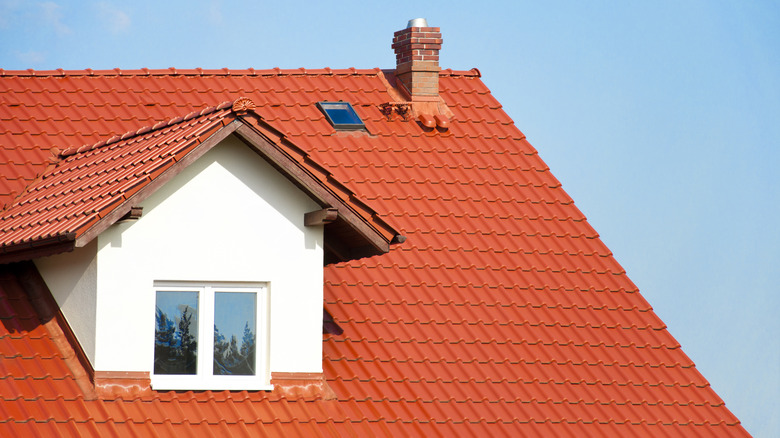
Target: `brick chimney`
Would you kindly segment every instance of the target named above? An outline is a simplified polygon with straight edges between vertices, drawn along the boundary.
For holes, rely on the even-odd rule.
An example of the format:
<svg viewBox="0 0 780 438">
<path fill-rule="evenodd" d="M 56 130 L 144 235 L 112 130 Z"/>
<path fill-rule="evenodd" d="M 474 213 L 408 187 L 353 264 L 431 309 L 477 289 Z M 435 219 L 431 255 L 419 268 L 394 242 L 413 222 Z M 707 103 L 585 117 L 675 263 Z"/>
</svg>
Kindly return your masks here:
<svg viewBox="0 0 780 438">
<path fill-rule="evenodd" d="M 395 32 L 392 47 L 397 55 L 396 76 L 398 83 L 402 84 L 412 101 L 437 101 L 439 97 L 439 53 L 442 43 L 440 28 L 436 27 L 428 27 L 426 19 L 418 18 L 409 21 L 407 28 L 399 31 Z"/>
</svg>

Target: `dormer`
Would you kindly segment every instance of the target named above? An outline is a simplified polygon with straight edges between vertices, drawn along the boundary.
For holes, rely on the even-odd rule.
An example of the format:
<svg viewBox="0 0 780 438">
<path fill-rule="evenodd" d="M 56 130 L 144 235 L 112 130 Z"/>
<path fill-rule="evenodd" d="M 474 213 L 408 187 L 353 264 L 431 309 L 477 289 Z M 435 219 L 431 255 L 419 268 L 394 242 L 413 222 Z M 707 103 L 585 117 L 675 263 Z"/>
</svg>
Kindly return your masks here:
<svg viewBox="0 0 780 438">
<path fill-rule="evenodd" d="M 250 100 L 244 98 L 92 145 L 61 152 L 58 161 L 6 211 L 5 232 L 13 243 L 3 248 L 3 262 L 32 258 L 74 333 L 99 394 L 153 390 L 270 390 L 276 375 L 292 378 L 322 374 L 323 292 L 323 265 L 331 261 L 341 261 L 388 252 L 390 244 L 404 239 L 299 147 L 263 120 Z M 30 211 L 29 205 L 47 199 L 48 208 Z"/>
</svg>

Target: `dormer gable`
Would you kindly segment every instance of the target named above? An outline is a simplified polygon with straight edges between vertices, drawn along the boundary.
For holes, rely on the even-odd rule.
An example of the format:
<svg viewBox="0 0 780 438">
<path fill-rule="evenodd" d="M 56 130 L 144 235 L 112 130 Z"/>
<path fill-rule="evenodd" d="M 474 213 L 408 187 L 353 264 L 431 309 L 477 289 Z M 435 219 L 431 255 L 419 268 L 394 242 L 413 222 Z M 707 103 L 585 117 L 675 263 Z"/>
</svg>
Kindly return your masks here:
<svg viewBox="0 0 780 438">
<path fill-rule="evenodd" d="M 323 168 L 254 112 L 251 100 L 241 99 L 92 145 L 59 153 L 59 160 L 4 213 L 2 239 L 5 262 L 36 257 L 37 266 L 71 326 L 91 366 L 99 393 L 102 382 L 150 381 L 153 389 L 270 389 L 272 373 L 314 374 L 322 372 L 321 338 L 323 323 L 322 269 L 326 256 L 341 260 L 387 252 L 397 233 Z M 251 357 L 251 364 L 243 366 L 237 363 Z M 169 350 L 158 348 L 167 341 Z"/>
<path fill-rule="evenodd" d="M 255 106 L 250 99 L 241 98 L 193 113 L 90 145 L 59 151 L 47 170 L 2 212 L 0 234 L 0 264 L 70 251 L 75 247 L 84 247 L 103 231 L 118 221 L 132 215 L 134 207 L 229 135 L 234 134 L 322 207 L 337 210 L 336 216 L 327 219 L 329 235 L 335 237 L 326 243 L 341 261 L 388 252 L 391 241 L 403 239 L 369 207 L 358 199 L 352 191 L 334 179 L 324 167 L 312 160 L 304 150 L 266 122 L 254 110 Z"/>
</svg>

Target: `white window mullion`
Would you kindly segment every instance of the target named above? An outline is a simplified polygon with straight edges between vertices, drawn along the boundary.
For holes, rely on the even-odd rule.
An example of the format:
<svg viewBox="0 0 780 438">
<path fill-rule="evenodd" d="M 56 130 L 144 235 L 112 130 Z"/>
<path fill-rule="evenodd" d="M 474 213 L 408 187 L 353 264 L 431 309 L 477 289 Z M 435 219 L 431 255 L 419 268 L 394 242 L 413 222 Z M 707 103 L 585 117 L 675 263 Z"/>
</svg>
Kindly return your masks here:
<svg viewBox="0 0 780 438">
<path fill-rule="evenodd" d="M 200 305 L 202 310 L 201 314 L 202 320 L 200 326 L 202 332 L 200 335 L 200 344 L 198 348 L 198 376 L 211 376 L 213 369 L 213 342 L 214 312 L 214 292 L 212 287 L 204 286 Z"/>
</svg>

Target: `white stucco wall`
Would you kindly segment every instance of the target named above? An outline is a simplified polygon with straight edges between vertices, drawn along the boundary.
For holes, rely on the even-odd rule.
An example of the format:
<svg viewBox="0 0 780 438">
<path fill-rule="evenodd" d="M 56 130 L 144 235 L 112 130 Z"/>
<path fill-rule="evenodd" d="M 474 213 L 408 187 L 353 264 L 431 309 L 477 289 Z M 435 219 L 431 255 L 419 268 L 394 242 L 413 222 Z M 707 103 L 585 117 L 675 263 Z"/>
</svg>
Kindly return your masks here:
<svg viewBox="0 0 780 438">
<path fill-rule="evenodd" d="M 95 356 L 96 298 L 97 270 L 97 243 L 93 242 L 82 248 L 77 248 L 72 252 L 43 258 L 35 260 L 35 264 L 54 297 L 90 362 L 94 364 Z"/>
<path fill-rule="evenodd" d="M 304 213 L 321 208 L 239 140 L 231 136 L 186 169 L 143 203 L 143 216 L 137 221 L 114 225 L 98 237 L 95 247 L 96 255 L 82 271 L 92 273 L 97 292 L 88 313 L 94 315 L 91 324 L 87 315 L 82 318 L 85 326 L 94 325 L 95 333 L 90 359 L 96 371 L 149 371 L 153 360 L 155 295 L 153 285 L 154 281 L 250 282 L 267 282 L 270 296 L 270 371 L 297 372 L 322 372 L 321 335 L 323 295 L 323 227 L 303 227 Z M 67 299 L 89 302 L 84 293 L 54 293 Z M 59 281 L 50 273 L 43 275 L 52 290 L 59 289 L 52 284 Z M 80 340 L 90 338 L 85 329 L 77 333 Z M 65 314 L 76 313 L 63 307 Z"/>
</svg>

